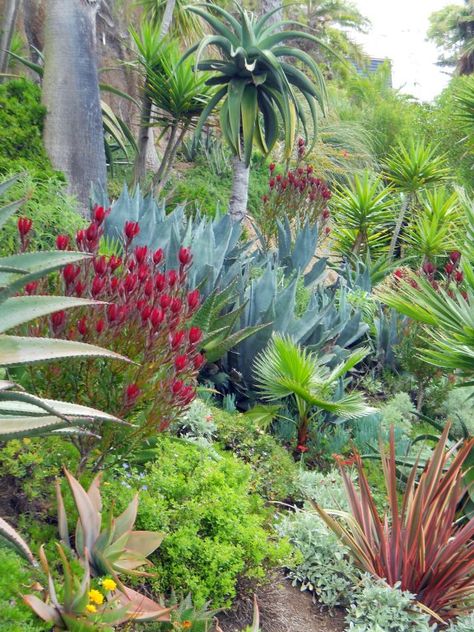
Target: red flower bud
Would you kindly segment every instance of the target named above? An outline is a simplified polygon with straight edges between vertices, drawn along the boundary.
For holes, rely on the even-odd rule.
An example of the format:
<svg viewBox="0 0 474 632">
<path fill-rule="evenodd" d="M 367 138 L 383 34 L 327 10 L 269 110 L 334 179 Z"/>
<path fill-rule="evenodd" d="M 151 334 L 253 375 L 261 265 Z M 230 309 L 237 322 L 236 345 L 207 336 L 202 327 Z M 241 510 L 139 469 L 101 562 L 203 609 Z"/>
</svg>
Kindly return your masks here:
<svg viewBox="0 0 474 632">
<path fill-rule="evenodd" d="M 137 273 L 138 278 L 140 282 L 141 283 L 147 279 L 149 275 L 150 271 L 150 270 L 149 266 L 145 263 L 143 263 L 139 265 Z"/>
<path fill-rule="evenodd" d="M 119 280 L 117 277 L 113 277 L 110 281 L 110 284 L 111 290 L 115 292 L 119 286 Z"/>
<path fill-rule="evenodd" d="M 458 270 L 458 271 L 455 272 L 454 278 L 456 283 L 459 284 L 463 281 L 464 277 L 464 276 L 463 272 Z"/>
<path fill-rule="evenodd" d="M 188 363 L 188 359 L 186 355 L 180 355 L 175 358 L 175 363 L 174 361 L 175 367 L 177 372 L 182 372 L 186 367 Z"/>
<path fill-rule="evenodd" d="M 106 273 L 107 269 L 107 263 L 106 258 L 105 256 L 101 256 L 99 257 L 95 257 L 93 261 L 93 266 L 95 271 L 99 276 L 103 276 Z"/>
<path fill-rule="evenodd" d="M 153 262 L 156 266 L 157 265 L 163 260 L 164 254 L 163 249 L 159 248 L 153 254 Z"/>
<path fill-rule="evenodd" d="M 20 217 L 18 220 L 17 225 L 20 236 L 23 238 L 30 232 L 33 223 L 31 219 L 26 217 Z"/>
<path fill-rule="evenodd" d="M 86 317 L 84 315 L 77 323 L 77 329 L 80 334 L 80 335 L 85 336 L 87 333 Z"/>
<path fill-rule="evenodd" d="M 198 370 L 201 368 L 205 361 L 205 357 L 202 354 L 198 353 L 195 357 L 193 362 L 194 366 L 195 369 Z"/>
<path fill-rule="evenodd" d="M 152 312 L 152 308 L 150 305 L 146 304 L 141 310 L 141 318 L 143 323 L 145 323 L 149 318 Z"/>
<path fill-rule="evenodd" d="M 301 444 L 298 444 L 296 449 L 297 449 L 298 452 L 303 453 L 307 452 L 310 449 L 306 446 Z"/>
<path fill-rule="evenodd" d="M 263 203 L 267 203 L 269 201 L 269 197 L 267 195 L 263 195 L 262 198 Z"/>
<path fill-rule="evenodd" d="M 199 290 L 195 289 L 195 290 L 189 292 L 187 296 L 187 301 L 189 309 L 192 310 L 196 309 L 198 307 L 200 300 L 200 295 Z"/>
<path fill-rule="evenodd" d="M 446 263 L 445 267 L 445 271 L 447 275 L 451 275 L 455 267 L 455 264 L 452 262 L 450 261 Z"/>
<path fill-rule="evenodd" d="M 178 348 L 182 343 L 184 339 L 185 335 L 185 331 L 176 331 L 171 338 L 171 347 L 174 349 Z"/>
<path fill-rule="evenodd" d="M 160 305 L 163 309 L 167 309 L 170 306 L 171 302 L 171 298 L 169 295 L 165 294 L 163 294 L 160 298 Z"/>
<path fill-rule="evenodd" d="M 298 147 L 304 147 L 305 145 L 305 140 L 303 138 L 299 138 L 298 141 Z"/>
<path fill-rule="evenodd" d="M 129 244 L 139 233 L 140 229 L 138 222 L 127 221 L 125 224 L 124 229 L 124 233 L 126 238 Z"/>
<path fill-rule="evenodd" d="M 25 290 L 26 294 L 30 295 L 34 294 L 38 286 L 38 281 L 34 281 L 27 283 L 25 286 Z"/>
<path fill-rule="evenodd" d="M 426 261 L 423 265 L 422 267 L 423 271 L 426 275 L 433 275 L 436 269 L 434 265 L 430 261 Z"/>
<path fill-rule="evenodd" d="M 58 250 L 66 250 L 68 247 L 70 240 L 69 236 L 65 235 L 58 235 L 56 239 L 56 246 Z"/>
<path fill-rule="evenodd" d="M 413 279 L 412 278 L 409 282 L 411 286 L 415 289 L 419 289 L 417 288 L 419 287 L 417 282 Z"/>
<path fill-rule="evenodd" d="M 308 165 L 306 168 L 306 171 L 308 175 L 312 174 L 314 170 L 313 166 L 312 165 Z"/>
<path fill-rule="evenodd" d="M 269 166 L 270 173 L 271 172 L 273 172 L 274 171 L 276 166 L 275 163 L 271 163 Z"/>
<path fill-rule="evenodd" d="M 146 282 L 144 286 L 144 292 L 145 294 L 148 298 L 152 296 L 153 294 L 154 289 L 153 284 L 153 280 L 149 278 Z"/>
<path fill-rule="evenodd" d="M 63 277 L 67 286 L 68 286 L 74 283 L 76 279 L 80 272 L 80 268 L 71 264 L 67 264 L 62 271 Z"/>
<path fill-rule="evenodd" d="M 325 208 L 322 213 L 323 220 L 327 220 L 330 216 L 330 212 L 329 209 Z"/>
<path fill-rule="evenodd" d="M 179 258 L 180 264 L 184 266 L 189 264 L 190 263 L 192 259 L 192 255 L 190 249 L 188 248 L 181 247 L 179 251 Z"/>
<path fill-rule="evenodd" d="M 107 305 L 107 318 L 109 322 L 109 323 L 113 323 L 117 321 L 119 317 L 119 307 L 115 304 L 111 304 Z"/>
<path fill-rule="evenodd" d="M 144 262 L 147 256 L 148 252 L 148 248 L 145 244 L 145 246 L 137 246 L 134 251 L 135 258 L 138 264 L 139 263 L 140 264 Z"/>
<path fill-rule="evenodd" d="M 198 327 L 194 326 L 192 326 L 189 330 L 188 334 L 189 340 L 191 344 L 195 344 L 200 340 L 202 336 L 202 332 L 201 331 Z"/>
<path fill-rule="evenodd" d="M 83 295 L 86 288 L 85 284 L 83 283 L 79 280 L 77 280 L 74 286 L 74 291 L 76 295 L 76 296 L 80 297 Z"/>
<path fill-rule="evenodd" d="M 94 244 L 97 240 L 99 236 L 99 228 L 97 224 L 95 223 L 91 223 L 85 232 L 85 236 L 87 240 L 90 244 Z"/>
<path fill-rule="evenodd" d="M 458 251 L 453 251 L 450 255 L 450 261 L 455 264 L 458 263 L 461 257 L 461 253 Z"/>
<path fill-rule="evenodd" d="M 180 298 L 173 298 L 170 305 L 170 308 L 173 313 L 176 314 L 180 312 L 182 307 L 182 302 Z"/>
<path fill-rule="evenodd" d="M 175 395 L 179 394 L 182 390 L 184 386 L 184 384 L 182 380 L 176 379 L 172 382 L 171 389 L 173 394 Z"/>
<path fill-rule="evenodd" d="M 394 277 L 398 279 L 402 279 L 404 275 L 404 274 L 403 270 L 399 269 L 396 269 L 393 274 L 394 274 Z"/>
<path fill-rule="evenodd" d="M 86 231 L 83 229 L 81 229 L 77 231 L 76 236 L 76 242 L 78 246 L 80 246 L 85 242 L 86 236 Z"/>
<path fill-rule="evenodd" d="M 97 275 L 93 278 L 91 289 L 91 293 L 94 299 L 95 298 L 96 298 L 100 295 L 104 288 L 105 284 L 105 279 Z"/>
<path fill-rule="evenodd" d="M 110 209 L 106 210 L 103 206 L 95 205 L 93 209 L 93 217 L 96 222 L 100 225 L 101 225 L 110 212 Z"/>
<path fill-rule="evenodd" d="M 176 285 L 178 278 L 177 272 L 176 271 L 172 269 L 167 272 L 166 275 L 168 285 L 172 288 Z"/>
<path fill-rule="evenodd" d="M 132 272 L 136 269 L 137 265 L 137 263 L 135 259 L 130 259 L 127 264 L 127 269 L 131 272 Z"/>
<path fill-rule="evenodd" d="M 185 386 L 182 390 L 180 394 L 180 398 L 183 405 L 187 405 L 188 404 L 195 399 L 196 393 L 194 389 L 190 386 Z"/>
<path fill-rule="evenodd" d="M 166 282 L 165 274 L 159 273 L 155 275 L 154 279 L 155 283 L 155 287 L 158 292 L 161 292 L 165 288 Z"/>
<path fill-rule="evenodd" d="M 129 294 L 133 292 L 137 284 L 137 277 L 135 274 L 129 273 L 126 277 L 123 283 L 124 290 Z"/>
<path fill-rule="evenodd" d="M 66 318 L 66 314 L 64 310 L 59 311 L 55 312 L 51 315 L 51 322 L 54 333 L 64 326 Z"/>
<path fill-rule="evenodd" d="M 162 322 L 164 318 L 164 314 L 162 310 L 160 308 L 154 307 L 150 315 L 150 320 L 151 324 L 154 329 L 158 328 L 159 326 Z"/>
<path fill-rule="evenodd" d="M 122 259 L 121 258 L 114 255 L 112 255 L 109 260 L 108 264 L 111 271 L 112 272 L 119 268 L 122 263 Z"/>
<path fill-rule="evenodd" d="M 104 331 L 105 327 L 105 322 L 103 319 L 99 319 L 96 324 L 95 327 L 97 333 L 100 334 Z"/>
<path fill-rule="evenodd" d="M 324 231 L 326 235 L 329 235 L 331 231 L 331 228 L 328 226 L 326 226 Z"/>
<path fill-rule="evenodd" d="M 276 182 L 274 178 L 271 178 L 269 181 L 269 185 L 270 189 L 273 189 L 275 186 L 275 182 Z"/>
<path fill-rule="evenodd" d="M 141 393 L 140 389 L 137 384 L 133 383 L 127 386 L 125 390 L 125 401 L 127 405 L 132 405 L 137 399 Z"/>
<path fill-rule="evenodd" d="M 468 295 L 467 291 L 463 290 L 461 291 L 461 295 L 465 301 L 468 301 Z"/>
</svg>

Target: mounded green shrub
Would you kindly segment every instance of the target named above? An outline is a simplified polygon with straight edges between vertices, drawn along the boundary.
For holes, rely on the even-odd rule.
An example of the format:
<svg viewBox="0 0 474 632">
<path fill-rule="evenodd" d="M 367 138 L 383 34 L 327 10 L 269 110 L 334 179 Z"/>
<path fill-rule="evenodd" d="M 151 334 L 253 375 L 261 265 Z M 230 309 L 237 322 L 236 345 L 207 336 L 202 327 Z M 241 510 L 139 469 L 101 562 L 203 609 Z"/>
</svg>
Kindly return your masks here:
<svg viewBox="0 0 474 632">
<path fill-rule="evenodd" d="M 259 579 L 265 577 L 265 566 L 282 564 L 290 555 L 290 547 L 287 542 L 270 535 L 270 513 L 264 506 L 262 499 L 250 492 L 250 468 L 229 454 L 218 460 L 207 450 L 167 436 L 159 436 L 156 445 L 156 460 L 148 464 L 143 472 L 132 470 L 125 464 L 123 471 L 104 483 L 103 491 L 109 490 L 111 499 L 116 503 L 116 513 L 123 509 L 136 490 L 140 490 L 140 501 L 136 528 L 164 532 L 166 536 L 158 551 L 150 558 L 155 565 L 156 576 L 149 580 L 155 593 L 169 593 L 172 589 L 182 594 L 192 593 L 194 603 L 200 606 L 209 599 L 215 607 L 229 606 L 235 595 L 237 579 L 242 576 Z"/>
</svg>

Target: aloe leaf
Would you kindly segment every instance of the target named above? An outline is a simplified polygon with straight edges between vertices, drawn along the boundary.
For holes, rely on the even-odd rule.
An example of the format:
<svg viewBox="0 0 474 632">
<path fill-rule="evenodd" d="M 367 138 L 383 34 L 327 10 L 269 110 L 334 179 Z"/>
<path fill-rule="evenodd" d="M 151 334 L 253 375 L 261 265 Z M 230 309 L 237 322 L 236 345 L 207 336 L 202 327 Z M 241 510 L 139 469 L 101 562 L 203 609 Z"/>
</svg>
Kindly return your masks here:
<svg viewBox="0 0 474 632">
<path fill-rule="evenodd" d="M 0 365 L 7 366 L 41 361 L 75 357 L 105 357 L 120 360 L 128 361 L 125 357 L 108 350 L 82 342 L 43 338 L 32 338 L 16 336 L 8 336 L 4 334 L 0 334 Z"/>
<path fill-rule="evenodd" d="M 54 312 L 71 308 L 103 303 L 92 300 L 72 297 L 60 296 L 51 296 L 34 295 L 30 296 L 21 296 L 11 297 L 5 301 L 2 306 L 2 319 L 0 323 L 0 334 L 12 328 L 20 325 L 32 320 Z"/>
<path fill-rule="evenodd" d="M 0 536 L 7 540 L 14 546 L 16 550 L 32 564 L 36 566 L 37 564 L 35 559 L 30 549 L 24 540 L 17 531 L 2 518 L 0 516 Z"/>
</svg>

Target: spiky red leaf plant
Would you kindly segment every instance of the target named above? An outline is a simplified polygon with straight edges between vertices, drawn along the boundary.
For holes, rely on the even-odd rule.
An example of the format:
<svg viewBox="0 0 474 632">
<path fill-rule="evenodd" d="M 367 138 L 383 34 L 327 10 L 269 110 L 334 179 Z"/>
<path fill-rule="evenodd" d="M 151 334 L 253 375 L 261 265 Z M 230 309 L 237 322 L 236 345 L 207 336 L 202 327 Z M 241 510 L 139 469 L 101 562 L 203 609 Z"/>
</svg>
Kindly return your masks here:
<svg viewBox="0 0 474 632">
<path fill-rule="evenodd" d="M 358 473 L 358 487 L 351 479 L 344 464 L 339 463 L 351 512 L 323 509 L 313 502 L 314 507 L 326 524 L 348 547 L 357 565 L 363 570 L 384 579 L 391 587 L 400 581 L 400 589 L 409 591 L 416 596 L 419 603 L 431 612 L 433 619 L 447 621 L 473 609 L 474 601 L 474 517 L 461 525 L 456 519 L 456 513 L 465 489 L 463 465 L 474 446 L 474 438 L 449 449 L 447 445 L 449 426 L 446 426 L 429 460 L 418 478 L 418 461 L 414 465 L 409 475 L 400 508 L 397 491 L 397 476 L 394 433 L 391 429 L 388 453 L 381 445 L 381 457 L 388 499 L 388 515 L 380 515 L 374 501 L 360 455 L 356 454 L 353 460 Z"/>
</svg>

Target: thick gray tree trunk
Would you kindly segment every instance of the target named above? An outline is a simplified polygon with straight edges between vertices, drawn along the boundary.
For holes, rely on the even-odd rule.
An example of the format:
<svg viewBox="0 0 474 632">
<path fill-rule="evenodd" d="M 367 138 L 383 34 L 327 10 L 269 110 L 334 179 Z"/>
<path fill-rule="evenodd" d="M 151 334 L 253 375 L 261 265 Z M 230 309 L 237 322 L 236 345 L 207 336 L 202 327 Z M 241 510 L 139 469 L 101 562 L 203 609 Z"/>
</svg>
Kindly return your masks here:
<svg viewBox="0 0 474 632">
<path fill-rule="evenodd" d="M 14 32 L 16 21 L 21 0 L 6 0 L 5 8 L 1 26 L 0 51 L 0 73 L 6 73 L 8 68 L 9 56 L 8 52 L 11 47 L 11 43 Z M 0 82 L 2 81 L 2 77 L 0 75 Z"/>
<path fill-rule="evenodd" d="M 101 0 L 48 0 L 45 28 L 43 102 L 47 109 L 44 133 L 45 145 L 53 166 L 67 175 L 71 192 L 77 196 L 81 204 L 83 214 L 87 214 L 88 201 L 91 183 L 106 185 L 106 163 L 97 67 L 95 34 L 96 30 L 96 14 Z"/>
<path fill-rule="evenodd" d="M 249 182 L 249 176 L 250 168 L 245 165 L 246 164 L 236 156 L 232 158 L 233 168 L 233 177 L 232 190 L 229 205 L 229 214 L 232 220 L 241 222 L 246 217 L 247 213 L 248 190 Z"/>
<path fill-rule="evenodd" d="M 283 4 L 282 0 L 261 0 L 261 15 L 264 15 L 274 10 L 275 9 L 279 9 L 279 11 L 276 11 L 268 20 L 266 24 L 267 27 L 282 20 L 283 18 Z"/>
</svg>

